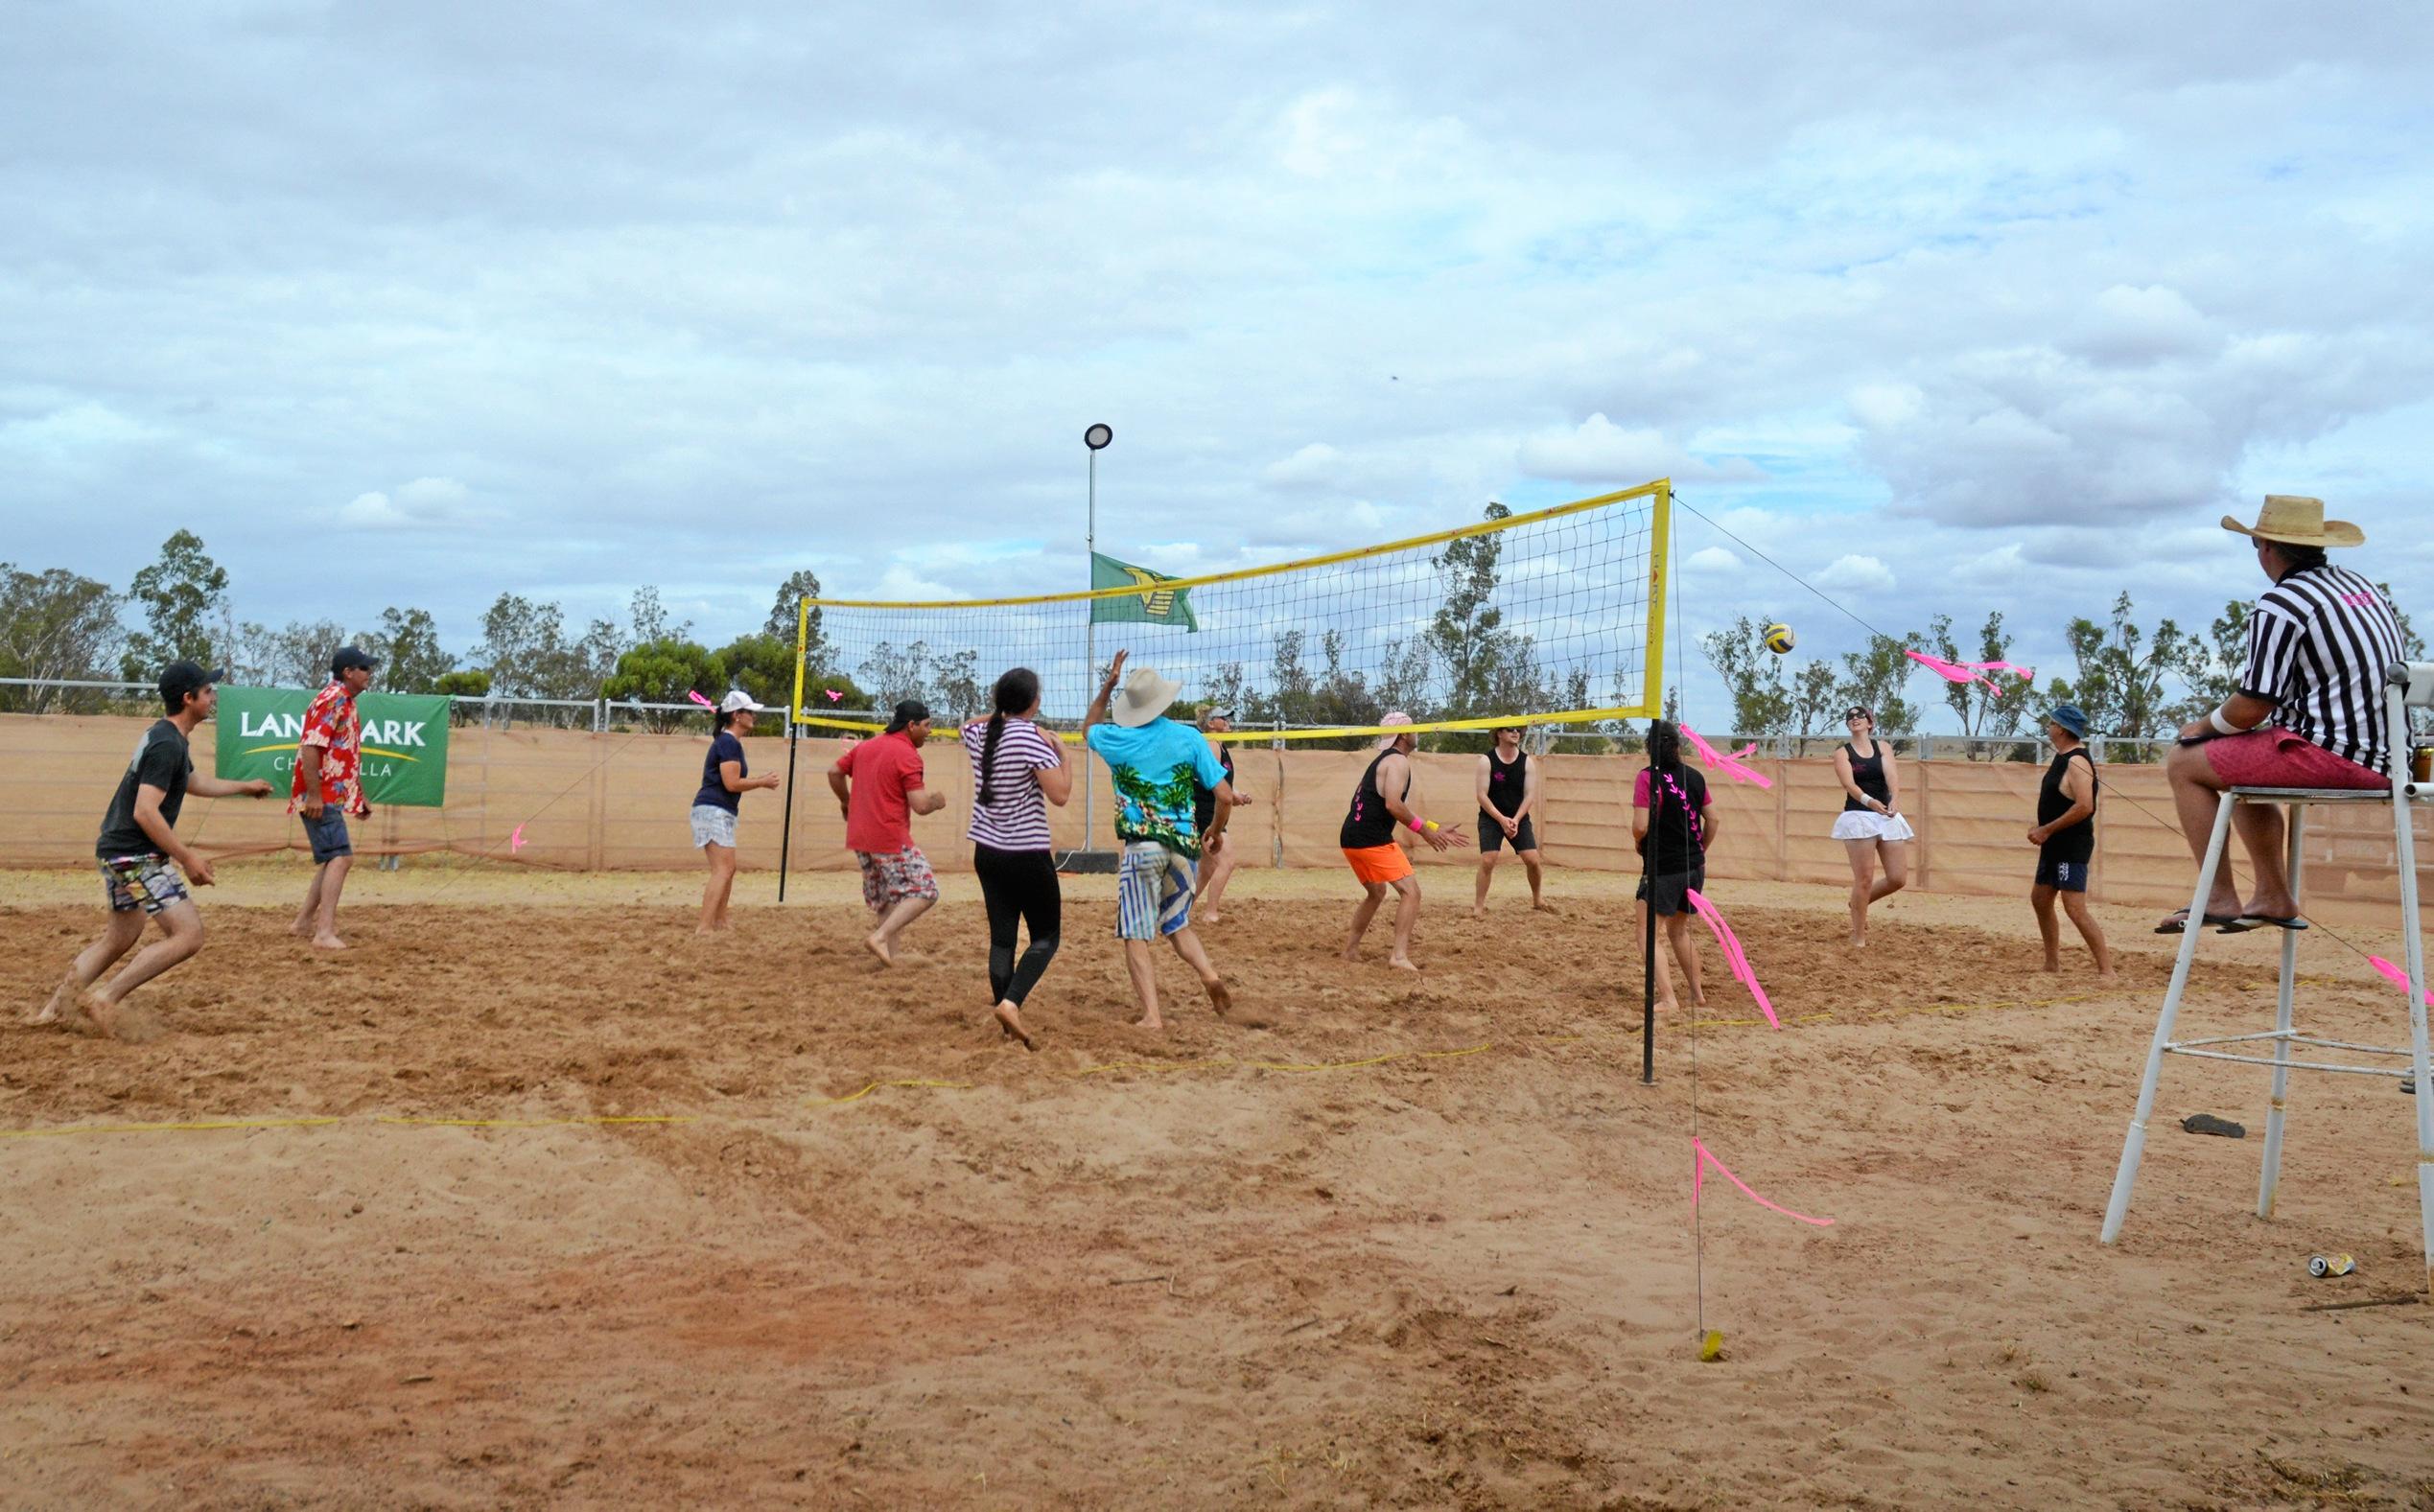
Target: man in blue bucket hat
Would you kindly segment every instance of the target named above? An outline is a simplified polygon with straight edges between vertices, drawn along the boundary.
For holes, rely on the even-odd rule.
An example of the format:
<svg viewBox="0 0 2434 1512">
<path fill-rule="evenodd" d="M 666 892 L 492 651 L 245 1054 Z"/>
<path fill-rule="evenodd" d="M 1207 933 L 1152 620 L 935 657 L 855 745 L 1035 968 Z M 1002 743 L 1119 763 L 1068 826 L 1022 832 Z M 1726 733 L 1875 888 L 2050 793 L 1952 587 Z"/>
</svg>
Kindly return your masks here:
<svg viewBox="0 0 2434 1512">
<path fill-rule="evenodd" d="M 2100 979 L 2114 976 L 2106 942 L 2087 904 L 2086 891 L 2095 837 L 2096 779 L 2094 761 L 2083 744 L 2089 721 L 2078 707 L 2063 703 L 2047 715 L 2047 736 L 2056 752 L 2041 784 L 2036 825 L 2026 837 L 2040 850 L 2031 897 L 2044 945 L 2044 970 L 2059 971 L 2059 926 L 2055 912 L 2056 896 L 2090 950 Z"/>
</svg>

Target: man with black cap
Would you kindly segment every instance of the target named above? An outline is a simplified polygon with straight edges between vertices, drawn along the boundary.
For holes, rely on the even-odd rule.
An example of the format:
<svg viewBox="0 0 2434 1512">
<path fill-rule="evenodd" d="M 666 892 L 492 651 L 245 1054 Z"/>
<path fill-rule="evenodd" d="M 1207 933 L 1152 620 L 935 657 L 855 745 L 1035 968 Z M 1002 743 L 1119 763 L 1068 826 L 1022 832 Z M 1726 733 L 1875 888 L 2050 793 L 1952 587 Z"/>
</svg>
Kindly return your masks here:
<svg viewBox="0 0 2434 1512">
<path fill-rule="evenodd" d="M 2093 759 L 2083 745 L 2088 718 L 2076 706 L 2066 704 L 2055 707 L 2048 716 L 2048 738 L 2057 752 L 2041 785 L 2036 826 L 2027 832 L 2028 842 L 2040 849 L 2031 896 L 2044 945 L 2044 970 L 2059 971 L 2059 931 L 2054 910 L 2056 896 L 2092 953 L 2099 978 L 2114 975 L 2106 942 L 2086 902 L 2089 868 L 2094 852 L 2097 783 Z"/>
<path fill-rule="evenodd" d="M 33 1022 L 57 1023 L 79 1017 L 113 1037 L 150 1038 L 143 1026 L 124 1018 L 120 1005 L 133 989 L 198 953 L 203 939 L 202 921 L 186 887 L 213 884 L 213 867 L 180 842 L 174 828 L 186 795 L 269 797 L 271 784 L 262 780 L 232 781 L 196 774 L 188 748 L 192 731 L 216 711 L 216 683 L 222 675 L 182 659 L 166 667 L 157 685 L 168 713 L 146 730 L 116 789 L 97 840 L 96 852 L 111 913 L 108 930 L 81 953 Z M 137 953 L 111 981 L 97 989 L 92 986 L 142 938 L 146 916 L 159 919 L 165 936 Z"/>
<path fill-rule="evenodd" d="M 361 781 L 361 721 L 356 700 L 371 682 L 377 662 L 361 649 L 350 644 L 332 656 L 332 679 L 312 700 L 303 718 L 293 769 L 289 811 L 301 817 L 316 869 L 291 932 L 329 951 L 346 948 L 334 928 L 338 905 L 353 855 L 346 818 L 369 815 Z"/>
<path fill-rule="evenodd" d="M 893 965 L 893 944 L 900 932 L 940 899 L 934 872 L 911 835 L 910 817 L 937 812 L 946 805 L 945 794 L 926 788 L 922 747 L 931 733 L 931 714 L 920 700 L 897 703 L 884 733 L 846 748 L 827 777 L 846 823 L 846 846 L 854 851 L 862 875 L 864 896 L 876 925 L 863 943 L 885 965 Z"/>
</svg>

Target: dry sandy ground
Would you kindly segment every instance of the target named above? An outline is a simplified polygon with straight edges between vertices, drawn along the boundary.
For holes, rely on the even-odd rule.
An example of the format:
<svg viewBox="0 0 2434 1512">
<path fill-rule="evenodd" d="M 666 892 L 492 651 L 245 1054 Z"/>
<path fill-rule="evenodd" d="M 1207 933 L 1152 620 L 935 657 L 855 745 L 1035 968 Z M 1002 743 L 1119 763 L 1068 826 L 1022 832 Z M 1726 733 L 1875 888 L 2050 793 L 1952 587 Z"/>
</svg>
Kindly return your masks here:
<svg viewBox="0 0 2434 1512">
<path fill-rule="evenodd" d="M 695 944 L 683 879 L 364 873 L 345 960 L 317 959 L 281 934 L 293 870 L 234 868 L 207 903 L 209 948 L 149 993 L 176 1035 L 133 1047 L 13 1025 L 98 919 L 84 878 L 14 875 L 0 884 L 0 1506 L 935 1505 L 2092 1506 L 2434 1505 L 2434 1307 L 2307 1308 L 2409 1292 L 2420 1284 L 2407 1100 L 2364 1078 L 2300 1082 L 2280 1219 L 2253 1218 L 2263 1073 L 2174 1062 L 2124 1244 L 2107 1252 L 2095 1237 L 2166 963 L 2137 915 L 2106 915 L 2130 955 L 2118 988 L 2041 975 L 2020 906 L 1908 895 L 1890 903 L 1863 958 L 1839 945 L 1832 893 L 1772 884 L 1720 889 L 1788 1027 L 1770 1032 L 1716 974 L 1700 1030 L 1663 1026 L 1656 1085 L 1641 1086 L 1627 941 L 1609 881 L 1559 876 L 1560 917 L 1531 917 L 1508 875 L 1491 920 L 1472 922 L 1435 874 L 1419 980 L 1334 959 L 1346 897 L 1333 876 L 1250 874 L 1209 942 L 1244 1006 L 1220 1025 L 1167 959 L 1171 1035 L 1134 1032 L 1103 881 L 1073 888 L 1066 948 L 1034 1001 L 1042 1051 L 1010 1049 L 986 1019 L 971 882 L 913 932 L 904 967 L 876 975 L 841 878 L 810 882 L 785 909 L 742 905 L 731 943 Z M 2329 941 L 2309 942 L 2314 1023 L 2389 1043 L 2399 999 Z M 2264 1027 L 2271 945 L 2212 939 L 2189 1016 L 2199 1025 Z M 1713 1183 L 1696 1247 L 1688 1193 L 1692 1126 L 1760 1194 L 1835 1225 L 1805 1227 Z M 2207 1109 L 2251 1125 L 2241 1142 L 2182 1134 L 2173 1121 Z M 2354 1277 L 2311 1282 L 2309 1253 L 2352 1252 Z M 275 1120 L 291 1127 L 121 1132 L 129 1125 Z M 1697 1360 L 1701 1309 L 1726 1358 Z"/>
</svg>

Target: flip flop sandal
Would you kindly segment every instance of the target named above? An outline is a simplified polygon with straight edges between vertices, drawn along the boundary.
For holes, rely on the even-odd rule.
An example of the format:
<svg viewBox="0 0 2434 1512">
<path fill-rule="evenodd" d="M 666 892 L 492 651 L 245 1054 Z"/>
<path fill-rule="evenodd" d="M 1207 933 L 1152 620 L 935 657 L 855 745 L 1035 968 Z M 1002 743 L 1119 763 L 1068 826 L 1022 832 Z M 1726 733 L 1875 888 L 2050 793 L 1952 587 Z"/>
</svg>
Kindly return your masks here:
<svg viewBox="0 0 2434 1512">
<path fill-rule="evenodd" d="M 2246 1131 L 2243 1126 L 2204 1112 L 2187 1117 L 2181 1121 L 2181 1127 L 2187 1131 L 2197 1134 L 2207 1134 L 2237 1139 L 2244 1139 Z"/>
<path fill-rule="evenodd" d="M 2157 935 L 2177 936 L 2186 933 L 2188 926 L 2188 910 L 2184 909 L 2176 912 L 2152 931 Z M 2219 926 L 2235 924 L 2238 921 L 2237 916 L 2208 913 L 2202 916 L 2202 924 Z M 2241 932 L 2236 929 L 2226 932 Z"/>
<path fill-rule="evenodd" d="M 2246 930 L 2269 925 L 2293 932 L 2308 929 L 2309 925 L 2305 919 L 2297 916 L 2283 918 L 2257 915 L 2243 915 L 2235 921 Z M 2235 931 L 2227 929 L 2218 932 L 2230 933 Z"/>
</svg>

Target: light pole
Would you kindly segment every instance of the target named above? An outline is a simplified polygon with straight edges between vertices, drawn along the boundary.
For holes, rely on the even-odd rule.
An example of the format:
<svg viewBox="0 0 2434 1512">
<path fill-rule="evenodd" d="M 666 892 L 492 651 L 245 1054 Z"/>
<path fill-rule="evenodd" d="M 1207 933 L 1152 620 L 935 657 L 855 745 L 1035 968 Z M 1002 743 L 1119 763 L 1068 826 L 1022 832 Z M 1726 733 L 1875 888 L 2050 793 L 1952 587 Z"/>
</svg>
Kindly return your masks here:
<svg viewBox="0 0 2434 1512">
<path fill-rule="evenodd" d="M 1086 544 L 1091 587 L 1095 588 L 1095 487 L 1097 454 L 1112 442 L 1112 429 L 1102 422 L 1087 427 L 1084 436 L 1088 458 L 1088 507 Z M 1085 792 L 1085 851 L 1095 848 L 1095 793 L 1091 780 L 1090 753 L 1086 740 L 1083 749 L 1083 777 Z M 1086 600 L 1086 691 L 1095 694 L 1095 599 Z"/>
</svg>

